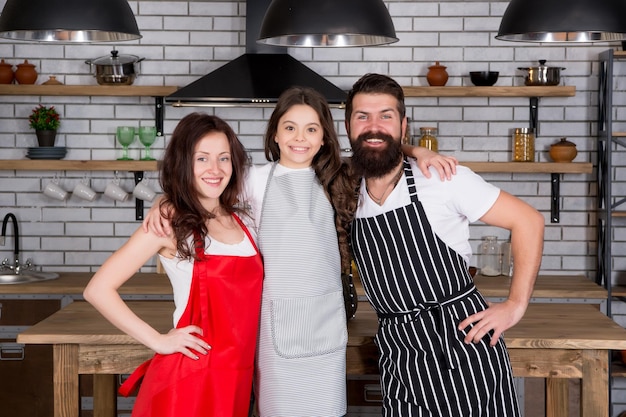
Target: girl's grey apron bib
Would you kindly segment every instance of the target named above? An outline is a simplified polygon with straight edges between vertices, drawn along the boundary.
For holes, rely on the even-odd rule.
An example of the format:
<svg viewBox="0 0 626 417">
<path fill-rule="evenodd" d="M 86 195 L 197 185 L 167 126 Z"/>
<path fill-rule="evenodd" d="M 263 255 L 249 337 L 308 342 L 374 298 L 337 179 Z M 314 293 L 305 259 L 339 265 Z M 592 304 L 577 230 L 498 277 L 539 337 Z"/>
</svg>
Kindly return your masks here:
<svg viewBox="0 0 626 417">
<path fill-rule="evenodd" d="M 467 345 L 462 341 L 467 332 L 457 330 L 458 323 L 468 316 L 487 307 L 485 301 L 474 285 L 464 259 L 437 237 L 432 230 L 418 197 L 411 167 L 405 158 L 404 169 L 412 204 L 373 217 L 355 219 L 352 228 L 352 245 L 361 280 L 368 296 L 379 317 L 379 328 L 375 340 L 382 354 L 379 362 L 384 399 L 383 404 L 384 416 L 444 416 L 448 417 L 485 416 L 519 416 L 519 412 L 508 354 L 501 338 L 495 347 L 489 347 L 490 335 L 484 337 L 480 343 Z"/>
<path fill-rule="evenodd" d="M 345 360 L 347 340 L 346 321 L 340 275 L 340 262 L 333 210 L 313 170 L 301 170 L 274 177 L 275 164 L 270 172 L 265 193 L 258 236 L 260 249 L 264 258 L 265 276 L 262 300 L 256 383 L 256 396 L 261 417 L 283 416 L 287 417 L 338 416 L 346 414 L 346 375 Z"/>
</svg>

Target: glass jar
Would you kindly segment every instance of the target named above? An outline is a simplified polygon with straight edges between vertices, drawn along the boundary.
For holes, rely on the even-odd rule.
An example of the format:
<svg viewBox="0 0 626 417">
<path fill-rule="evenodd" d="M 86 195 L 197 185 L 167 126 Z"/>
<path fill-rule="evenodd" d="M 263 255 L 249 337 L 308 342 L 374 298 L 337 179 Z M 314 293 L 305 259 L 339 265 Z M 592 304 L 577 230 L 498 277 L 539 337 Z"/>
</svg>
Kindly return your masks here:
<svg viewBox="0 0 626 417">
<path fill-rule="evenodd" d="M 495 236 L 484 236 L 480 245 L 479 256 L 479 262 L 480 274 L 484 276 L 497 276 L 501 274 L 500 257 L 500 249 L 497 237 Z"/>
<path fill-rule="evenodd" d="M 501 257 L 501 274 L 510 278 L 513 274 L 513 258 L 511 250 L 511 241 L 506 241 L 501 243 L 500 247 Z"/>
<path fill-rule="evenodd" d="M 420 131 L 421 137 L 419 141 L 418 145 L 436 152 L 438 151 L 438 144 L 436 136 L 437 131 L 437 127 L 420 127 Z"/>
<path fill-rule="evenodd" d="M 513 135 L 513 142 L 512 146 L 513 150 L 513 161 L 518 162 L 534 162 L 535 144 L 535 140 L 534 129 L 530 128 L 516 128 Z"/>
</svg>

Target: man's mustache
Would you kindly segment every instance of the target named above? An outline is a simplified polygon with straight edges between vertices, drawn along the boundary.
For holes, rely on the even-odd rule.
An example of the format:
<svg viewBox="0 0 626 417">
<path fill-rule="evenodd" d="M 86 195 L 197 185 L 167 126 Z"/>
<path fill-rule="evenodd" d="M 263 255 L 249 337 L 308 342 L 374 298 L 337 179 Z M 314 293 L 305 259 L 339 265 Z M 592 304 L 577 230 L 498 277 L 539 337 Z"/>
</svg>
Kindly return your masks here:
<svg viewBox="0 0 626 417">
<path fill-rule="evenodd" d="M 357 141 L 362 142 L 363 142 L 369 139 L 378 139 L 382 140 L 386 142 L 393 142 L 394 140 L 392 136 L 388 134 L 380 132 L 376 132 L 368 131 L 369 132 L 364 132 L 359 135 L 356 139 Z"/>
</svg>

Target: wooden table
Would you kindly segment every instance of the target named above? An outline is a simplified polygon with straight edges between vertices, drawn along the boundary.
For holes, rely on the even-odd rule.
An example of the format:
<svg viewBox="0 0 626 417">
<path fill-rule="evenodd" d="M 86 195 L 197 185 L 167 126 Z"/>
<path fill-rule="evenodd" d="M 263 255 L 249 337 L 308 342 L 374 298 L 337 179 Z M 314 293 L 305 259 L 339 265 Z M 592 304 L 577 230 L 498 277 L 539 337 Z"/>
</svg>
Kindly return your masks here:
<svg viewBox="0 0 626 417">
<path fill-rule="evenodd" d="M 514 376 L 546 378 L 546 417 L 569 417 L 568 378 L 581 379 L 581 417 L 609 417 L 609 381 L 610 349 L 623 350 L 626 346 L 626 330 L 602 313 L 595 305 L 585 304 L 531 303 L 523 319 L 515 326 L 507 331 L 504 338 L 510 355 Z M 367 303 L 361 302 L 355 319 L 350 321 L 348 327 L 350 337 L 348 347 L 363 345 L 371 346 L 371 335 L 375 333 L 377 328 L 377 319 L 375 313 Z M 361 363 L 348 362 L 348 373 L 372 373 L 373 363 L 370 358 L 362 358 Z"/>
<path fill-rule="evenodd" d="M 595 306 L 587 304 L 573 305 L 536 303 L 530 305 L 525 316 L 520 323 L 506 333 L 505 338 L 509 351 L 515 376 L 549 378 L 554 381 L 578 378 L 582 379 L 582 398 L 581 417 L 609 417 L 608 382 L 609 349 L 626 349 L 626 331 L 599 311 Z M 18 335 L 18 342 L 29 344 L 52 344 L 54 352 L 54 417 L 79 417 L 79 399 L 78 374 L 94 374 L 94 417 L 111 417 L 115 415 L 115 390 L 112 382 L 115 374 L 130 373 L 138 364 L 152 356 L 152 352 L 115 328 L 86 302 L 75 302 Z M 171 327 L 173 303 L 169 301 L 129 301 L 129 307 L 160 331 L 166 331 Z M 371 339 L 377 328 L 376 315 L 363 301 L 356 318 L 349 322 L 349 345 L 359 345 L 365 339 Z M 567 399 L 562 384 L 555 383 L 548 395 L 548 417 L 567 416 Z"/>
</svg>

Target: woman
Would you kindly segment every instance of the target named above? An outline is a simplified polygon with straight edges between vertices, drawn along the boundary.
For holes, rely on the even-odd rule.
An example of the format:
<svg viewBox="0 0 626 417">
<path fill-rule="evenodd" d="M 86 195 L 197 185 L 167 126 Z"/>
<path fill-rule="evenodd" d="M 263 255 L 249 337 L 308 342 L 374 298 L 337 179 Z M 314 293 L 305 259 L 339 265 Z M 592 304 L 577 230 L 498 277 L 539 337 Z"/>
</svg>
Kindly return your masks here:
<svg viewBox="0 0 626 417">
<path fill-rule="evenodd" d="M 245 150 L 228 124 L 216 117 L 194 112 L 182 119 L 173 133 L 163 159 L 160 178 L 164 196 L 162 203 L 172 207 L 170 221 L 174 233 L 168 238 L 137 230 L 128 242 L 108 259 L 94 276 L 84 291 L 84 297 L 113 324 L 156 352 L 155 358 L 139 367 L 119 390 L 128 396 L 142 376 L 143 381 L 133 409 L 132 417 L 226 416 L 247 417 L 251 390 L 263 271 L 262 262 L 254 240 L 254 232 L 248 229 L 238 196 L 241 195 L 247 160 Z M 175 304 L 174 321 L 176 327 L 166 334 L 161 334 L 133 313 L 120 297 L 118 290 L 148 259 L 157 253 L 172 284 Z"/>
</svg>

